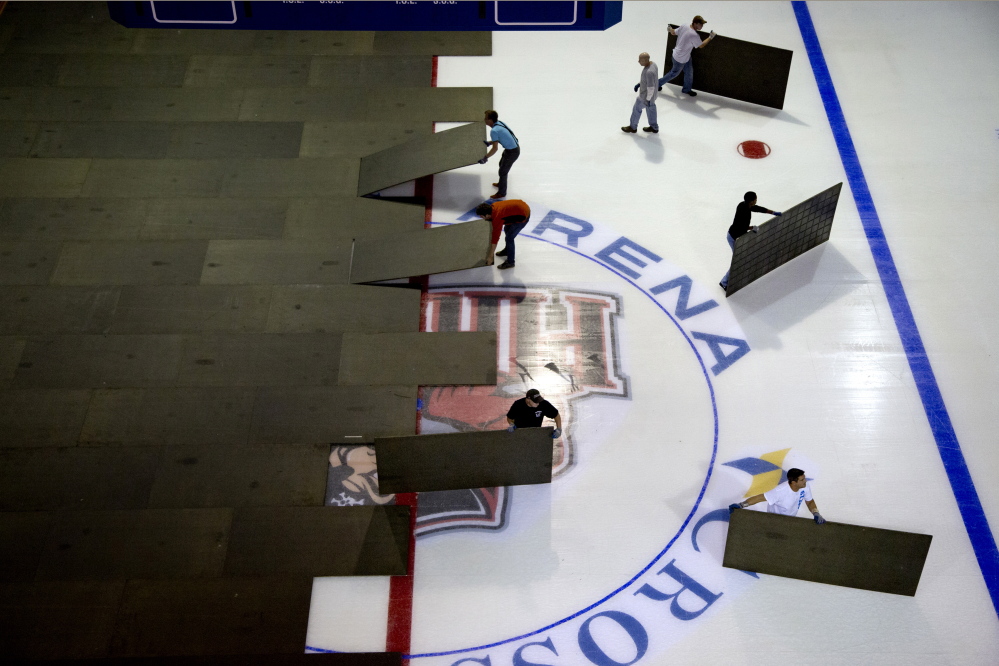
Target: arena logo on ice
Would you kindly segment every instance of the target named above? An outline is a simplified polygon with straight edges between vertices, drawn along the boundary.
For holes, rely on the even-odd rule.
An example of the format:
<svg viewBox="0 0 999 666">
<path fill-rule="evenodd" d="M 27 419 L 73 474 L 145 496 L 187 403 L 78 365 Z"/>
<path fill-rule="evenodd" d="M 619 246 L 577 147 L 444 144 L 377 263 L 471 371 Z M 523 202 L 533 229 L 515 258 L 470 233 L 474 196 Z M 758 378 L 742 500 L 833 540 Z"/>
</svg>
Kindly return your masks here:
<svg viewBox="0 0 999 666">
<path fill-rule="evenodd" d="M 527 388 L 536 388 L 559 409 L 566 427 L 563 437 L 555 442 L 552 476 L 556 479 L 575 464 L 574 413 L 579 400 L 597 395 L 628 398 L 628 380 L 620 371 L 615 322 L 622 311 L 618 296 L 588 291 L 553 288 L 501 287 L 489 285 L 463 285 L 430 289 L 425 305 L 425 331 L 496 331 L 498 344 L 496 386 L 438 387 L 422 392 L 423 432 L 495 430 L 507 427 L 506 414 L 512 401 L 523 396 Z M 503 529 L 510 495 L 504 487 L 430 493 L 421 496 L 417 520 L 417 535 L 456 529 Z"/>
<path fill-rule="evenodd" d="M 677 532 L 659 536 L 654 559 L 611 591 L 595 591 L 593 602 L 558 621 L 541 621 L 535 630 L 488 644 L 409 655 L 425 666 L 577 664 L 620 665 L 647 663 L 713 607 L 718 600 L 752 581 L 751 576 L 721 568 L 720 542 L 725 531 L 708 526 L 728 520 L 727 506 L 746 486 L 710 482 L 716 463 L 718 424 L 713 381 L 751 351 L 735 318 L 705 288 L 656 252 L 611 229 L 567 214 L 535 207 L 532 221 L 517 240 L 526 246 L 532 239 L 557 246 L 607 270 L 607 289 L 596 291 L 566 284 L 511 286 L 460 284 L 430 288 L 424 314 L 426 331 L 496 330 L 499 334 L 497 387 L 431 389 L 421 395 L 424 431 L 489 429 L 504 427 L 506 408 L 528 386 L 538 385 L 563 413 L 567 431 L 555 452 L 555 475 L 560 481 L 576 464 L 585 469 L 586 461 L 578 461 L 574 416 L 589 399 L 632 400 L 632 380 L 624 374 L 618 329 L 624 318 L 624 303 L 637 291 L 663 313 L 663 327 L 679 331 L 695 357 L 710 396 L 714 441 L 705 441 L 704 466 L 706 473 Z M 499 530 L 505 527 L 511 496 L 504 488 L 420 494 L 417 522 L 417 537 L 473 529 Z M 379 496 L 370 447 L 334 447 L 328 503 L 392 502 L 391 496 Z M 459 221 L 475 218 L 470 210 Z"/>
</svg>

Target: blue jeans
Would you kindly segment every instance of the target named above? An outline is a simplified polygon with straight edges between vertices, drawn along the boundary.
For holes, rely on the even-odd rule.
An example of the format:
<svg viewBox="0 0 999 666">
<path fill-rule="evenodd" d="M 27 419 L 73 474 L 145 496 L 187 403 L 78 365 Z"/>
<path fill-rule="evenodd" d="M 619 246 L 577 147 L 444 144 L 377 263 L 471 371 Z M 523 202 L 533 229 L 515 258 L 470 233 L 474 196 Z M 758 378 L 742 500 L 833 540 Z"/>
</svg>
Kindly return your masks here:
<svg viewBox="0 0 999 666">
<path fill-rule="evenodd" d="M 506 259 L 508 263 L 515 263 L 515 245 L 514 238 L 528 225 L 529 219 L 523 222 L 504 225 Z"/>
<path fill-rule="evenodd" d="M 498 198 L 506 196 L 508 178 L 508 174 L 514 162 L 519 158 L 520 151 L 519 147 L 511 149 L 504 149 L 499 164 L 499 176 L 496 197 Z"/>
<path fill-rule="evenodd" d="M 657 107 L 655 101 L 649 102 L 638 96 L 634 104 L 629 125 L 633 129 L 637 129 L 638 124 L 643 110 L 644 109 L 648 117 L 650 127 L 655 130 L 659 129 L 657 121 Z"/>
<path fill-rule="evenodd" d="M 692 56 L 686 63 L 680 63 L 673 59 L 673 66 L 669 73 L 659 79 L 658 86 L 660 87 L 667 83 L 677 76 L 682 70 L 683 74 L 683 84 L 681 92 L 686 93 L 691 92 L 692 81 L 693 77 Z"/>
<path fill-rule="evenodd" d="M 734 254 L 735 239 L 729 234 L 727 234 L 726 237 L 729 245 Z M 720 283 L 723 288 L 727 288 L 729 277 L 729 271 L 727 271 Z"/>
</svg>

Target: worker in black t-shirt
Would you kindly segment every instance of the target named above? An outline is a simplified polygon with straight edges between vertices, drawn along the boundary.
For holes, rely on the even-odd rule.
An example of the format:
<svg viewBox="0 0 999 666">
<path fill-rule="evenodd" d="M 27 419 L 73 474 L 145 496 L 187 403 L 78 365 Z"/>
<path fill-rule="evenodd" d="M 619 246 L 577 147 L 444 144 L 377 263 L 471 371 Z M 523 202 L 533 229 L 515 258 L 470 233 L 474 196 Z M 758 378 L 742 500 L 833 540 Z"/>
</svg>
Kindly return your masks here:
<svg viewBox="0 0 999 666">
<path fill-rule="evenodd" d="M 561 436 L 561 418 L 557 408 L 543 398 L 537 389 L 530 389 L 525 397 L 515 401 L 511 406 L 507 414 L 508 432 L 512 432 L 518 428 L 541 427 L 545 417 L 554 419 L 556 427 L 552 433 L 552 438 L 555 439 Z"/>
<path fill-rule="evenodd" d="M 727 241 L 734 253 L 735 240 L 750 231 L 755 232 L 757 227 L 750 225 L 752 212 L 768 213 L 777 216 L 781 216 L 782 212 L 777 212 L 757 205 L 757 194 L 751 191 L 745 193 L 743 202 L 738 204 L 733 222 L 728 231 Z M 719 284 L 723 289 L 727 289 L 729 274 L 728 270 Z"/>
</svg>

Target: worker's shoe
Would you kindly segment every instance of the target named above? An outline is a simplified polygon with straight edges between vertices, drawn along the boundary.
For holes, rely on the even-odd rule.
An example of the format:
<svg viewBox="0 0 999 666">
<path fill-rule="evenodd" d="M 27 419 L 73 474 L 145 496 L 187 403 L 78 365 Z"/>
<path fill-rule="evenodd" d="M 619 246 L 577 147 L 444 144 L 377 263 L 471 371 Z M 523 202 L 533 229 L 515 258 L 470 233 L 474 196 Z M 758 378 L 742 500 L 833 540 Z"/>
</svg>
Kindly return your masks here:
<svg viewBox="0 0 999 666">
<path fill-rule="evenodd" d="M 495 252 L 495 255 L 498 256 L 503 257 L 507 256 L 507 250 L 504 248 L 503 250 Z"/>
<path fill-rule="evenodd" d="M 642 128 L 644 132 L 658 133 L 660 131 L 657 129 L 655 129 L 650 126 L 648 126 Z"/>
<path fill-rule="evenodd" d="M 637 129 L 635 129 L 629 126 L 624 126 L 620 128 L 626 133 L 637 133 Z"/>
<path fill-rule="evenodd" d="M 506 261 L 505 262 L 501 264 L 497 267 L 499 270 L 503 270 L 508 269 L 515 267 L 515 262 Z"/>
</svg>

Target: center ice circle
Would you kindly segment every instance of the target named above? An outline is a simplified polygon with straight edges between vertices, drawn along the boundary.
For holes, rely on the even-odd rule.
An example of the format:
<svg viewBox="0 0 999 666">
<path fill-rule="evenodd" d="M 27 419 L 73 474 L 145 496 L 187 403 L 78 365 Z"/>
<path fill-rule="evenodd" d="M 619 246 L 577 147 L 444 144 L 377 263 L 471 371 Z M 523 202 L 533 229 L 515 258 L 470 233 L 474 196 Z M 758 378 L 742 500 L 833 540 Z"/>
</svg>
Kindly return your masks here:
<svg viewBox="0 0 999 666">
<path fill-rule="evenodd" d="M 630 400 L 589 400 L 576 416 L 581 428 L 578 465 L 550 486 L 516 486 L 510 523 L 501 533 L 471 532 L 421 539 L 417 544 L 411 658 L 458 655 L 535 636 L 600 606 L 623 591 L 664 557 L 688 525 L 699 505 L 713 468 L 717 447 L 718 417 L 709 369 L 686 331 L 668 309 L 633 281 L 578 250 L 528 235 L 523 240 L 540 240 L 570 253 L 578 275 L 593 274 L 593 262 L 617 277 L 596 282 L 605 290 L 623 286 L 625 316 L 621 320 L 621 352 L 631 385 Z M 612 516 L 617 504 L 623 507 L 648 506 L 644 514 Z M 441 645 L 441 636 L 455 636 L 453 643 Z M 564 289 L 584 288 L 575 282 Z"/>
</svg>

